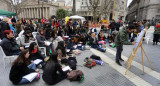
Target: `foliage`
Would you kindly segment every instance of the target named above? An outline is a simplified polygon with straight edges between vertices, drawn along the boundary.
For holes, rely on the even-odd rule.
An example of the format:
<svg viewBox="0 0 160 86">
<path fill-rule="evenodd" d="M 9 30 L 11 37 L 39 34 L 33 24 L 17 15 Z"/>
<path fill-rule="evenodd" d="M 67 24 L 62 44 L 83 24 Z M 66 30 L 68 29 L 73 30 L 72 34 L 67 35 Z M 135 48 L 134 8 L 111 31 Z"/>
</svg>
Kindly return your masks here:
<svg viewBox="0 0 160 86">
<path fill-rule="evenodd" d="M 65 18 L 65 17 L 69 15 L 69 12 L 66 10 L 62 9 L 58 9 L 56 13 L 56 17 L 59 19 Z"/>
</svg>

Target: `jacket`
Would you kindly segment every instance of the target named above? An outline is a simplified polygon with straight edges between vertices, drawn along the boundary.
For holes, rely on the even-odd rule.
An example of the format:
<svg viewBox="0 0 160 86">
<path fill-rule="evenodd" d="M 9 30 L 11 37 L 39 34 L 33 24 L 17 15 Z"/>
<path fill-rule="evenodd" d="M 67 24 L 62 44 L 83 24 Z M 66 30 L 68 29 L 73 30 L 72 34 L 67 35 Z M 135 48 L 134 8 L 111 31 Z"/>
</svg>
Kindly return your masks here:
<svg viewBox="0 0 160 86">
<path fill-rule="evenodd" d="M 45 37 L 41 35 L 38 33 L 36 36 L 37 41 L 39 46 L 44 46 L 45 42 L 43 41 L 46 41 Z"/>
<path fill-rule="evenodd" d="M 56 63 L 52 61 L 47 61 L 46 65 L 45 63 L 43 74 L 42 77 L 45 82 L 50 85 L 56 84 L 58 81 L 57 79 L 59 78 L 63 78 L 61 77 L 66 78 L 67 77 L 67 73 L 65 72 L 63 72 L 63 71 L 60 64 L 58 63 Z M 57 72 L 58 71 L 61 76 L 58 75 Z"/>
<path fill-rule="evenodd" d="M 95 43 L 94 44 L 94 40 L 91 36 L 89 39 L 90 46 L 91 45 L 98 45 L 98 41 L 96 37 L 95 39 Z"/>
<path fill-rule="evenodd" d="M 23 63 L 18 65 L 17 62 L 16 64 L 12 66 L 10 72 L 9 76 L 10 82 L 11 80 L 13 84 L 17 84 L 21 81 L 22 77 L 33 72 L 35 72 L 35 70 L 31 69 L 28 68 L 26 64 Z"/>
<path fill-rule="evenodd" d="M 160 35 L 160 24 L 157 24 L 155 28 L 154 34 Z"/>
<path fill-rule="evenodd" d="M 1 46 L 3 50 L 6 55 L 6 56 L 10 56 L 13 55 L 14 52 L 16 52 L 20 51 L 20 47 L 18 46 L 14 39 L 10 39 L 4 38 L 3 39 L 1 42 Z"/>
<path fill-rule="evenodd" d="M 132 45 L 132 43 L 128 41 L 129 35 L 129 34 L 126 29 L 126 27 L 125 27 L 120 30 L 119 31 L 116 36 L 115 41 L 115 45 L 118 46 L 128 45 Z"/>
</svg>

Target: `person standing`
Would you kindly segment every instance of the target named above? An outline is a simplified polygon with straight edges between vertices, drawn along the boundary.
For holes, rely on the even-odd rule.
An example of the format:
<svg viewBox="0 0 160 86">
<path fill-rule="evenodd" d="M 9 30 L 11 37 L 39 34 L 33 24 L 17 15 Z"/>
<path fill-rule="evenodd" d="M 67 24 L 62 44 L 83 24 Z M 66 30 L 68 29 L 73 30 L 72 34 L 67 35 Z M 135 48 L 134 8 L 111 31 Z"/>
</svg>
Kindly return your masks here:
<svg viewBox="0 0 160 86">
<path fill-rule="evenodd" d="M 156 25 L 154 33 L 153 45 L 157 44 L 155 45 L 157 45 L 159 39 L 160 31 L 160 22 Z"/>
<path fill-rule="evenodd" d="M 129 25 L 131 26 L 125 27 L 118 32 L 115 39 L 116 51 L 116 59 L 115 59 L 117 64 L 121 66 L 122 66 L 120 62 L 119 61 L 119 60 L 124 61 L 121 57 L 121 54 L 123 50 L 123 45 L 134 45 L 137 43 L 135 42 L 130 42 L 128 41 L 129 37 L 129 33 L 131 33 L 136 29 L 133 25 Z"/>
</svg>

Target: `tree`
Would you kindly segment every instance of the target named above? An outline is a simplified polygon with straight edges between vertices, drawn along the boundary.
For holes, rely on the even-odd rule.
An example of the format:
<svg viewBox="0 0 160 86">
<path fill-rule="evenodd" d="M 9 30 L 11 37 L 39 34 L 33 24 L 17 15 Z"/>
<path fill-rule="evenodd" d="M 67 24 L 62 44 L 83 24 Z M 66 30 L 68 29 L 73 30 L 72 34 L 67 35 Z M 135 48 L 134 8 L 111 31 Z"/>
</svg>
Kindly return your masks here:
<svg viewBox="0 0 160 86">
<path fill-rule="evenodd" d="M 28 0 L 23 0 L 21 3 L 21 0 L 2 0 L 4 1 L 12 6 L 14 11 L 15 11 L 17 19 L 18 17 L 18 16 L 23 10 L 23 9 L 27 4 Z"/>
<path fill-rule="evenodd" d="M 106 21 L 111 11 L 112 0 L 105 0 L 103 9 L 102 14 L 104 14 L 104 19 L 106 19 Z"/>
<path fill-rule="evenodd" d="M 73 15 L 76 15 L 76 0 L 73 0 Z"/>
<path fill-rule="evenodd" d="M 69 12 L 66 10 L 62 9 L 58 9 L 56 13 L 56 17 L 59 19 L 65 18 L 65 17 L 69 15 Z"/>
<path fill-rule="evenodd" d="M 88 0 L 87 3 L 88 10 L 91 11 L 92 15 L 93 13 L 93 22 L 95 23 L 98 17 L 101 18 L 102 15 L 105 15 L 105 19 L 107 19 L 107 17 L 110 12 L 111 6 L 110 6 L 112 2 L 112 0 L 92 0 Z M 100 6 L 100 1 L 101 1 L 101 5 Z"/>
<path fill-rule="evenodd" d="M 93 14 L 93 22 L 95 23 L 98 17 L 97 12 L 98 12 L 98 6 L 99 6 L 100 0 L 89 0 L 87 1 L 87 6 L 89 11 L 91 11 L 91 13 Z M 89 1 L 89 4 L 88 4 L 88 1 Z M 89 6 L 89 5 L 91 5 Z"/>
</svg>

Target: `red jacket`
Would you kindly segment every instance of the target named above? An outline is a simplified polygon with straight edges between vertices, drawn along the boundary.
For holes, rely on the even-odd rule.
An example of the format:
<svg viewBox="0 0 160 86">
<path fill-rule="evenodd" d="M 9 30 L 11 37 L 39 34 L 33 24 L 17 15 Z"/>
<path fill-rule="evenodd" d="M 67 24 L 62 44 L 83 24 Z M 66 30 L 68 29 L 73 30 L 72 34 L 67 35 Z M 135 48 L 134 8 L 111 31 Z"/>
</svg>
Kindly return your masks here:
<svg viewBox="0 0 160 86">
<path fill-rule="evenodd" d="M 158 24 L 157 23 L 156 28 L 159 28 L 160 26 L 160 24 Z"/>
<path fill-rule="evenodd" d="M 54 26 L 55 25 L 57 29 L 59 25 L 59 22 L 58 21 L 54 22 L 56 23 L 52 22 L 52 26 Z"/>
</svg>

